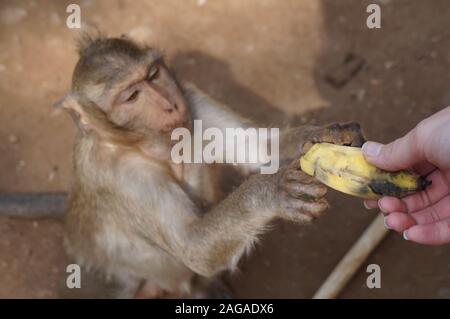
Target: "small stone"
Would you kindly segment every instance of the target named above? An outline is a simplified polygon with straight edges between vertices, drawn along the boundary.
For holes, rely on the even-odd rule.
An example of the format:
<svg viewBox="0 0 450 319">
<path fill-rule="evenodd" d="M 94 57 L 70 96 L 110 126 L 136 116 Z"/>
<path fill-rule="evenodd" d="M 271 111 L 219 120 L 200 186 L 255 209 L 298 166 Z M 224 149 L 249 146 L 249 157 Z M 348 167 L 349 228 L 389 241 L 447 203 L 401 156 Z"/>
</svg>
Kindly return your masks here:
<svg viewBox="0 0 450 319">
<path fill-rule="evenodd" d="M 14 144 L 18 143 L 19 140 L 17 136 L 13 134 L 10 134 L 8 137 L 8 141 L 10 144 Z"/>
<path fill-rule="evenodd" d="M 56 175 L 56 171 L 53 169 L 49 172 L 48 177 L 48 181 L 53 181 Z"/>
<path fill-rule="evenodd" d="M 430 57 L 433 59 L 435 59 L 438 55 L 436 51 L 432 51 L 431 53 L 430 51 Z"/>
<path fill-rule="evenodd" d="M 33 228 L 35 228 L 35 229 L 39 227 L 39 222 L 37 221 L 33 221 L 32 224 Z"/>
<path fill-rule="evenodd" d="M 395 63 L 392 61 L 386 61 L 384 64 L 385 68 L 387 69 L 391 69 L 394 65 Z"/>
<path fill-rule="evenodd" d="M 364 100 L 366 94 L 366 90 L 362 89 L 358 89 L 360 90 L 357 90 L 351 93 L 351 96 L 361 102 L 362 101 Z"/>
<path fill-rule="evenodd" d="M 48 176 L 48 181 L 53 181 L 55 177 L 55 172 L 51 171 Z"/>
<path fill-rule="evenodd" d="M 26 164 L 24 160 L 20 160 L 17 164 L 16 166 L 16 170 L 18 171 L 22 170 L 25 166 Z"/>
<path fill-rule="evenodd" d="M 206 0 L 197 0 L 196 4 L 200 7 L 205 5 L 206 4 Z"/>
<path fill-rule="evenodd" d="M 370 84 L 373 86 L 377 86 L 381 84 L 381 81 L 378 79 L 372 78 L 374 79 L 370 79 Z"/>
</svg>

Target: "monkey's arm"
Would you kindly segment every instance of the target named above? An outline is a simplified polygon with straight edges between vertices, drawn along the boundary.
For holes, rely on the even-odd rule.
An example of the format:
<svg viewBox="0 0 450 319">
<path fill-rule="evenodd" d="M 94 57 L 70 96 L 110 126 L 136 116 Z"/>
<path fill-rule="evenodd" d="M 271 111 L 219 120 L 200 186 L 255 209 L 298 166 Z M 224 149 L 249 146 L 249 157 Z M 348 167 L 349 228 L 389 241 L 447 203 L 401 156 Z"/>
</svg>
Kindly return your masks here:
<svg viewBox="0 0 450 319">
<path fill-rule="evenodd" d="M 139 216 L 139 222 L 134 224 L 139 229 L 139 233 L 151 243 L 161 247 L 194 271 L 205 276 L 211 276 L 223 270 L 234 267 L 244 252 L 254 243 L 256 236 L 265 230 L 269 222 L 275 218 L 282 218 L 295 221 L 306 222 L 310 221 L 321 214 L 328 205 L 323 197 L 326 192 L 326 187 L 320 184 L 310 177 L 295 168 L 284 168 L 274 175 L 253 175 L 225 199 L 206 213 L 200 214 L 187 195 L 183 192 L 178 184 L 170 182 L 160 186 L 169 188 L 160 189 L 157 195 L 161 206 L 148 210 L 149 205 L 142 206 Z M 153 178 L 153 183 L 159 183 Z M 149 196 L 148 191 L 145 196 Z"/>
<path fill-rule="evenodd" d="M 256 128 L 257 126 L 254 122 L 241 116 L 225 105 L 213 99 L 190 83 L 184 85 L 185 95 L 194 121 L 201 121 L 202 129 L 205 130 L 211 128 L 218 129 L 225 139 L 223 145 L 226 150 L 227 145 L 235 145 L 234 136 L 230 136 L 226 134 L 226 129 L 235 129 L 240 128 L 244 130 L 251 128 Z M 249 164 L 237 163 L 238 167 L 243 173 L 247 174 L 256 171 L 264 163 L 258 162 Z M 221 152 L 215 152 L 215 154 L 203 154 L 205 161 L 210 163 L 214 161 L 220 163 L 226 159 Z M 246 152 L 246 144 L 237 143 L 236 148 L 236 154 L 242 153 Z M 205 158 L 209 156 L 216 156 L 213 158 Z"/>
<path fill-rule="evenodd" d="M 308 125 L 297 127 L 288 128 L 280 134 L 280 157 L 281 161 L 286 160 L 291 161 L 298 158 L 315 143 L 324 142 L 350 146 L 361 147 L 365 140 L 359 124 L 351 121 L 350 123 L 342 124 L 335 123 L 327 126 L 312 126 Z"/>
<path fill-rule="evenodd" d="M 347 124 L 333 124 L 326 126 L 315 126 L 307 125 L 280 130 L 279 133 L 273 136 L 267 135 L 267 141 L 262 141 L 262 145 L 271 145 L 271 159 L 273 159 L 274 151 L 279 150 L 279 161 L 282 163 L 287 163 L 299 158 L 314 142 L 327 142 L 361 147 L 365 140 L 359 124 L 355 123 L 349 123 Z M 187 84 L 185 87 L 185 92 L 192 114 L 194 120 L 202 120 L 202 129 L 213 128 L 218 128 L 222 133 L 225 138 L 225 146 L 234 143 L 235 136 L 231 136 L 231 140 L 227 140 L 226 128 L 257 128 L 256 123 L 239 115 L 228 107 L 214 100 L 193 85 Z M 258 158 L 258 162 L 249 164 L 237 163 L 240 169 L 245 173 L 253 173 L 269 160 L 268 159 Z M 246 153 L 247 149 L 245 144 L 237 144 L 237 152 Z M 217 154 L 218 158 L 214 160 L 221 159 L 222 154 Z M 279 148 L 272 149 L 277 144 Z M 271 138 L 277 140 L 272 142 Z"/>
<path fill-rule="evenodd" d="M 235 268 L 242 255 L 252 247 L 258 235 L 264 232 L 270 222 L 278 216 L 280 205 L 277 198 L 277 184 L 275 176 L 267 175 L 253 175 L 236 190 L 185 230 L 186 240 L 180 243 L 179 249 L 184 252 L 184 262 L 197 273 L 206 276 L 212 276 L 222 271 Z"/>
</svg>

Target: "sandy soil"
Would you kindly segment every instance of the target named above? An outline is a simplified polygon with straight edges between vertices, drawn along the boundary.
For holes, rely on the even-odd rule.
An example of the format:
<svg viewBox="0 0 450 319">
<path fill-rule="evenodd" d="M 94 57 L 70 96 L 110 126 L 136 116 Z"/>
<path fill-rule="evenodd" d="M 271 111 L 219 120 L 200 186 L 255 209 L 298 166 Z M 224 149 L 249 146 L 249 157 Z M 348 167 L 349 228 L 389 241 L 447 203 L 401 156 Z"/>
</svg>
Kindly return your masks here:
<svg viewBox="0 0 450 319">
<path fill-rule="evenodd" d="M 99 28 L 109 35 L 117 36 L 124 33 L 163 49 L 180 78 L 194 82 L 208 93 L 246 115 L 267 123 L 279 125 L 357 120 L 362 124 L 369 138 L 386 142 L 406 132 L 423 118 L 450 104 L 450 3 L 445 0 L 426 1 L 414 0 L 378 1 L 382 7 L 382 29 L 370 31 L 365 25 L 367 1 L 298 0 L 194 1 L 169 0 L 141 1 L 87 1 L 80 1 L 84 24 Z M 71 171 L 71 153 L 74 130 L 70 117 L 52 110 L 52 103 L 67 92 L 76 58 L 74 43 L 78 33 L 65 27 L 67 1 L 2 1 L 0 6 L 0 191 L 59 191 L 68 189 Z M 263 236 L 254 253 L 243 260 L 239 271 L 228 278 L 236 297 L 274 297 L 309 298 L 349 247 L 375 216 L 376 212 L 366 212 L 360 201 L 331 191 L 332 210 L 312 226 L 303 227 L 281 222 L 275 225 L 273 231 Z M 344 291 L 342 297 L 360 298 L 401 297 L 450 298 L 450 247 L 424 247 L 405 241 L 393 232 L 383 241 Z M 0 218 L 0 298 L 55 298 L 67 263 L 62 247 L 62 227 L 54 220 L 23 220 Z M 342 69 L 343 60 L 350 55 L 361 61 L 361 68 L 340 88 L 328 79 Z M 377 263 L 382 267 L 382 289 L 366 289 L 366 264 Z"/>
</svg>

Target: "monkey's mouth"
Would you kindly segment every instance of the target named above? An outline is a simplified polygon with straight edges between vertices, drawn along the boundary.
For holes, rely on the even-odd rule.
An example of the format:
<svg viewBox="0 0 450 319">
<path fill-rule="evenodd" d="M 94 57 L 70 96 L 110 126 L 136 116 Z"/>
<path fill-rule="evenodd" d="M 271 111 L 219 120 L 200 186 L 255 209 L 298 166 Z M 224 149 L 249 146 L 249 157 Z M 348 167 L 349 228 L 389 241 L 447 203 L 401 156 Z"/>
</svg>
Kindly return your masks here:
<svg viewBox="0 0 450 319">
<path fill-rule="evenodd" d="M 192 131 L 192 123 L 190 119 L 186 119 L 184 120 L 174 121 L 171 123 L 167 124 L 165 129 L 162 131 L 166 133 L 170 133 L 174 130 L 178 128 L 185 128 L 189 130 L 190 131 Z"/>
</svg>

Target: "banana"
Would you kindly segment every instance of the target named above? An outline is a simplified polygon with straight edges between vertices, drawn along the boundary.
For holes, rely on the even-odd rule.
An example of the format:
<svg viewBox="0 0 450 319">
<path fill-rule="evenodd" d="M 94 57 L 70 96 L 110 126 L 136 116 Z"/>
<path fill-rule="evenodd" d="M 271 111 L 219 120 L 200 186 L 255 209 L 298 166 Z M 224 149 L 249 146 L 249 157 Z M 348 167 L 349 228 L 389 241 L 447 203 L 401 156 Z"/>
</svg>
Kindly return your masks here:
<svg viewBox="0 0 450 319">
<path fill-rule="evenodd" d="M 406 170 L 394 172 L 390 172 L 382 170 L 372 165 L 366 161 L 360 148 L 355 147 L 343 146 L 327 143 L 317 143 L 312 146 L 305 155 L 300 158 L 300 166 L 302 170 L 309 175 L 313 176 L 326 185 L 334 189 L 350 195 L 367 199 L 375 199 L 385 196 L 403 197 L 414 192 L 424 190 L 431 182 L 418 175 Z"/>
</svg>

